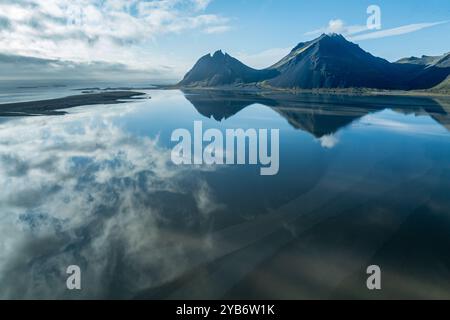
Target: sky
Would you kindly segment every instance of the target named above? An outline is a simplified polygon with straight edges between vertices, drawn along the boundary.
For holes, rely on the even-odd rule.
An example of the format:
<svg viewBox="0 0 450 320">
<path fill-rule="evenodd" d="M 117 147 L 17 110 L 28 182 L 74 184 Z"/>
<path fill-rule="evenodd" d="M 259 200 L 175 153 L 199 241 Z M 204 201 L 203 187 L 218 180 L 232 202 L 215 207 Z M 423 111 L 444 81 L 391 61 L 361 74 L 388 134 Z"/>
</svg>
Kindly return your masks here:
<svg viewBox="0 0 450 320">
<path fill-rule="evenodd" d="M 180 79 L 201 56 L 220 49 L 256 68 L 263 68 L 273 64 L 300 42 L 313 39 L 323 33 L 340 33 L 374 55 L 393 61 L 404 57 L 427 55 L 441 55 L 450 51 L 450 0 L 411 0 L 407 1 L 379 0 L 317 0 L 313 1 L 299 0 L 0 0 L 0 80 L 23 77 L 47 78 L 71 77 L 133 77 L 147 79 Z M 376 29 L 367 29 L 368 8 L 375 4 L 380 10 L 380 26 Z"/>
</svg>

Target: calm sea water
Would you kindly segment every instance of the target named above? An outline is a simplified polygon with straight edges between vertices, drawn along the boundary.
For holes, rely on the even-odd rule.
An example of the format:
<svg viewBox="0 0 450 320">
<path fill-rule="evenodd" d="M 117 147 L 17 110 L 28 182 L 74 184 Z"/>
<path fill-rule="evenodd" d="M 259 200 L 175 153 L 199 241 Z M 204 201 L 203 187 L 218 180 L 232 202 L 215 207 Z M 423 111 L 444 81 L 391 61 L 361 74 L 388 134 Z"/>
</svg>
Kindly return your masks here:
<svg viewBox="0 0 450 320">
<path fill-rule="evenodd" d="M 450 100 L 446 98 L 359 97 L 303 95 L 268 95 L 264 96 L 211 92 L 146 91 L 153 99 L 114 105 L 104 105 L 73 108 L 65 116 L 0 118 L 0 299 L 39 298 L 195 299 L 414 298 L 450 298 Z M 259 166 L 174 166 L 170 159 L 172 130 L 179 128 L 192 129 L 195 120 L 202 120 L 205 128 L 257 128 L 280 129 L 280 173 L 271 177 L 259 176 Z M 0 102 L 23 101 L 73 94 L 73 87 L 20 88 L 15 91 L 10 88 L 1 90 Z M 77 264 L 82 269 L 82 290 L 75 292 L 66 290 L 66 267 Z M 372 292 L 366 289 L 366 267 L 377 264 L 382 270 L 382 291 Z"/>
</svg>

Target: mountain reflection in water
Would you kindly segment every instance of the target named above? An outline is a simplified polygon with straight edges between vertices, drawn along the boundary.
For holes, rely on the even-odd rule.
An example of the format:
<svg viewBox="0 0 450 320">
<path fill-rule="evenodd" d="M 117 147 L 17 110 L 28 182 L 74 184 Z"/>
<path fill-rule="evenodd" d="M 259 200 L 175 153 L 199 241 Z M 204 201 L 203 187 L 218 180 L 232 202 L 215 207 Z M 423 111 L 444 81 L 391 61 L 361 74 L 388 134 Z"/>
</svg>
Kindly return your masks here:
<svg viewBox="0 0 450 320">
<path fill-rule="evenodd" d="M 449 102 L 443 98 L 377 97 L 232 93 L 216 91 L 206 92 L 152 91 L 152 100 L 113 106 L 79 108 L 64 116 L 19 118 L 0 122 L 0 204 L 0 298 L 148 298 L 152 299 L 287 298 L 450 298 L 450 216 L 450 165 Z M 254 168 L 246 166 L 214 167 L 176 167 L 170 163 L 170 135 L 173 129 L 192 126 L 193 121 L 202 119 L 210 127 L 264 127 L 281 129 L 281 173 L 274 177 L 261 177 Z M 83 291 L 73 293 L 65 289 L 65 268 L 73 263 L 81 266 Z M 378 264 L 383 270 L 383 291 L 370 293 L 366 288 L 366 267 L 372 264 Z"/>
<path fill-rule="evenodd" d="M 318 138 L 335 133 L 340 129 L 365 116 L 370 113 L 376 112 L 388 108 L 404 114 L 428 115 L 450 130 L 450 102 L 448 98 L 444 99 L 423 97 L 375 96 L 369 98 L 365 96 L 353 96 L 298 94 L 297 95 L 278 93 L 265 94 L 245 93 L 211 90 L 184 90 L 185 98 L 190 101 L 199 113 L 206 117 L 221 121 L 230 118 L 246 108 L 254 104 L 260 104 L 270 107 L 287 120 L 294 128 L 309 132 Z"/>
</svg>

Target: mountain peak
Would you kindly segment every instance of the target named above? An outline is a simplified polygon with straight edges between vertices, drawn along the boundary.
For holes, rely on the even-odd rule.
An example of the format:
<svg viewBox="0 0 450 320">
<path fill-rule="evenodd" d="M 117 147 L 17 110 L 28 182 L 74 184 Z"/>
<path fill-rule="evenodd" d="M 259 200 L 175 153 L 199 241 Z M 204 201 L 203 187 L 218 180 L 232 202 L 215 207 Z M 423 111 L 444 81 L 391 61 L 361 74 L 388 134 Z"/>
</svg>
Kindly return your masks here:
<svg viewBox="0 0 450 320">
<path fill-rule="evenodd" d="M 299 43 L 296 47 L 293 48 L 291 52 L 293 53 L 302 48 L 304 48 L 312 44 L 319 43 L 322 41 L 331 40 L 344 40 L 345 42 L 349 42 L 348 41 L 343 35 L 335 33 L 323 33 L 322 35 L 315 39 L 310 41 L 304 42 Z"/>
<path fill-rule="evenodd" d="M 224 57 L 227 55 L 225 54 L 224 54 L 222 50 L 218 50 L 211 56 L 214 58 L 220 57 Z"/>
<path fill-rule="evenodd" d="M 212 54 L 208 54 L 199 60 L 179 84 L 181 86 L 188 86 L 193 87 L 197 86 L 202 87 L 207 87 L 222 86 L 249 83 L 256 83 L 275 76 L 279 73 L 273 70 L 257 70 L 247 66 L 238 60 L 224 52 L 221 49 Z"/>
<path fill-rule="evenodd" d="M 328 38 L 335 39 L 345 39 L 345 38 L 342 34 L 336 33 L 322 33 L 321 36 L 318 37 L 317 40 Z"/>
<path fill-rule="evenodd" d="M 345 38 L 342 34 L 336 33 L 329 33 L 328 36 L 334 38 L 342 38 L 346 39 Z"/>
<path fill-rule="evenodd" d="M 360 87 L 369 87 L 374 88 L 390 86 L 390 77 L 387 75 L 389 66 L 388 61 L 374 57 L 360 48 L 359 46 L 345 39 L 341 34 L 333 33 L 329 34 L 323 34 L 314 40 L 300 44 L 288 55 L 270 68 L 279 71 L 280 75 L 266 82 L 272 87 L 309 89 L 312 88 L 337 88 Z"/>
<path fill-rule="evenodd" d="M 318 42 L 330 40 L 337 41 L 341 41 L 350 42 L 341 34 L 335 33 L 331 33 L 325 34 L 325 33 L 315 40 Z"/>
</svg>

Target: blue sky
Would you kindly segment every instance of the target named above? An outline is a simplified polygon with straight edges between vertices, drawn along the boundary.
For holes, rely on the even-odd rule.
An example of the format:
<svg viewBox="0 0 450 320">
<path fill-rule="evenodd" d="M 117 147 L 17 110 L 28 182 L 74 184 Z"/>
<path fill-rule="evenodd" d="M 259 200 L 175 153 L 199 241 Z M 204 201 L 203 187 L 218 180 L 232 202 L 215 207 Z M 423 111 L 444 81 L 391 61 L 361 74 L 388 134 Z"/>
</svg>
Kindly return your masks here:
<svg viewBox="0 0 450 320">
<path fill-rule="evenodd" d="M 366 10 L 369 5 L 376 4 L 380 6 L 382 14 L 382 29 L 388 29 L 412 24 L 436 22 L 450 20 L 450 0 L 433 0 L 383 1 L 347 0 L 343 1 L 327 0 L 306 1 L 296 0 L 217 0 L 212 2 L 208 10 L 231 18 L 231 28 L 228 32 L 207 37 L 194 33 L 184 36 L 182 40 L 177 37 L 162 39 L 160 44 L 171 50 L 175 51 L 180 41 L 192 43 L 185 49 L 194 54 L 198 52 L 209 52 L 219 48 L 234 54 L 242 53 L 255 54 L 274 48 L 290 48 L 302 41 L 309 40 L 315 36 L 304 35 L 310 31 L 316 30 L 327 25 L 330 20 L 339 19 L 350 25 L 364 25 L 368 17 Z M 397 60 L 403 57 L 415 55 L 440 55 L 450 50 L 450 23 L 444 24 L 397 36 L 359 41 L 355 41 L 364 49 L 374 54 L 390 60 Z"/>
<path fill-rule="evenodd" d="M 403 57 L 415 55 L 440 55 L 450 51 L 450 0 L 413 0 L 405 1 L 383 0 L 317 0 L 313 1 L 299 0 L 76 0 L 0 0 L 0 54 L 15 55 L 85 64 L 93 63 L 117 64 L 124 65 L 134 70 L 138 69 L 157 78 L 179 78 L 204 54 L 222 49 L 252 66 L 261 68 L 274 63 L 299 42 L 312 39 L 319 35 L 319 31 L 341 33 L 373 54 L 394 61 Z M 361 32 L 355 35 L 348 32 L 365 26 L 368 16 L 366 10 L 369 5 L 378 5 L 381 10 L 381 30 Z"/>
</svg>

